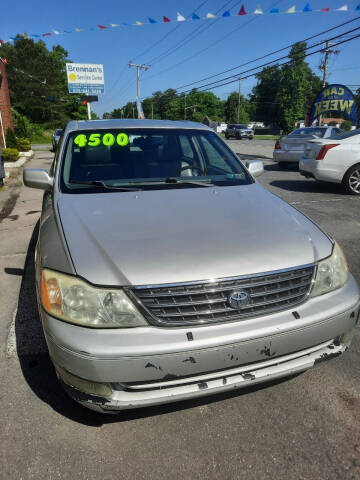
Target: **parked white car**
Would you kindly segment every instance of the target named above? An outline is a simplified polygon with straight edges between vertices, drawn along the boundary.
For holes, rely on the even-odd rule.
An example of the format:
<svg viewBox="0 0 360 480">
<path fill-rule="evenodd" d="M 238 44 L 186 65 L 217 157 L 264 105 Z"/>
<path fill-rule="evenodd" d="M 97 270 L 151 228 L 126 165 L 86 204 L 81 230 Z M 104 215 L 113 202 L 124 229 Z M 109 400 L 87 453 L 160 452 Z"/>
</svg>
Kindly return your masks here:
<svg viewBox="0 0 360 480">
<path fill-rule="evenodd" d="M 333 136 L 329 138 L 309 141 L 306 145 L 304 154 L 299 163 L 299 172 L 306 177 L 315 179 L 319 181 L 323 181 L 335 183 L 341 183 L 349 194 L 356 195 L 360 195 L 360 128 L 349 132 Z"/>
</svg>

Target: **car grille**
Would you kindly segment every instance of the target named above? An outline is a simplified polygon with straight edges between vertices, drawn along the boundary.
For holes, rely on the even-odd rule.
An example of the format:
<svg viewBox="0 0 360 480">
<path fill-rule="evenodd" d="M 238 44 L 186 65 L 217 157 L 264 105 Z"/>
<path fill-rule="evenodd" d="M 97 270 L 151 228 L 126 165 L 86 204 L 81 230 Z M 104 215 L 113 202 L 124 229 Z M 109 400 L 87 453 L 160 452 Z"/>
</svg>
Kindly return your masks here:
<svg viewBox="0 0 360 480">
<path fill-rule="evenodd" d="M 303 302 L 309 293 L 314 272 L 314 265 L 289 270 L 251 276 L 221 279 L 214 281 L 144 287 L 135 287 L 130 290 L 130 294 L 135 299 L 150 323 L 159 326 L 183 326 L 222 322 L 263 315 L 290 308 Z M 229 303 L 229 296 L 235 291 L 247 292 L 249 303 L 237 309 L 232 308 Z"/>
</svg>

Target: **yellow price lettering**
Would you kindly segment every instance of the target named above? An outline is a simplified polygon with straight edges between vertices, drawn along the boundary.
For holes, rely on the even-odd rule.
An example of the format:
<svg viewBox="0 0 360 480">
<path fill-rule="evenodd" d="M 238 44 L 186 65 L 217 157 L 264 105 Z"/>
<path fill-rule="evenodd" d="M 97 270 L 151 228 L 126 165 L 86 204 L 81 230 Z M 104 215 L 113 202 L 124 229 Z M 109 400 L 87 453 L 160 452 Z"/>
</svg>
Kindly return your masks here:
<svg viewBox="0 0 360 480">
<path fill-rule="evenodd" d="M 76 136 L 74 140 L 74 144 L 75 144 L 79 147 L 85 147 L 87 143 L 87 139 L 86 135 L 82 134 L 80 134 Z"/>
<path fill-rule="evenodd" d="M 110 146 L 114 145 L 115 141 L 115 139 L 114 135 L 110 133 L 105 133 L 102 139 L 103 144 L 106 146 Z"/>
<path fill-rule="evenodd" d="M 100 137 L 101 135 L 100 133 L 94 134 L 96 133 L 92 133 L 89 138 L 88 143 L 89 146 L 94 147 L 100 145 L 101 141 Z"/>
<path fill-rule="evenodd" d="M 118 145 L 120 146 L 124 146 L 128 145 L 129 141 L 129 138 L 127 134 L 123 133 L 119 133 L 116 140 Z"/>
</svg>

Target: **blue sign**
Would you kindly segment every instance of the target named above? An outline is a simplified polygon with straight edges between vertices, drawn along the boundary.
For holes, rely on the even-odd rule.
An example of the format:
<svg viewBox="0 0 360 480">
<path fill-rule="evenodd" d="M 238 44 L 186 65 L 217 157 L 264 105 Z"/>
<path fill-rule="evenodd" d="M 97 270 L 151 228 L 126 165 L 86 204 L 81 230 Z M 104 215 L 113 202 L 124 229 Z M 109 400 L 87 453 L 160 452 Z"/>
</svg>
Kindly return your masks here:
<svg viewBox="0 0 360 480">
<path fill-rule="evenodd" d="M 77 83 L 73 84 L 69 83 L 68 86 L 69 93 L 82 93 L 88 95 L 96 95 L 105 93 L 105 88 L 104 84 L 100 84 L 96 85 L 92 84 L 79 84 Z"/>
<path fill-rule="evenodd" d="M 348 88 L 343 85 L 337 84 L 331 84 L 321 90 L 312 105 L 308 125 L 312 125 L 313 121 L 320 116 L 326 113 L 335 111 L 343 114 L 350 119 L 356 127 L 358 124 L 358 112 L 355 98 L 352 92 Z"/>
</svg>

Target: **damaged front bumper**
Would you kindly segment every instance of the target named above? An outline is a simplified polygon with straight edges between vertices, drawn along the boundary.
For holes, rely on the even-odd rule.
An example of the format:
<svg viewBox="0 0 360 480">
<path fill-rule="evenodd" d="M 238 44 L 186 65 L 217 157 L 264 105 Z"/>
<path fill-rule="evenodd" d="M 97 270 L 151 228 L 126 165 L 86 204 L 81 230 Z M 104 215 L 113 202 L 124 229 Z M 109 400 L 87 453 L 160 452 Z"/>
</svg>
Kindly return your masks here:
<svg viewBox="0 0 360 480">
<path fill-rule="evenodd" d="M 59 377 L 68 392 L 75 400 L 92 409 L 110 413 L 122 409 L 135 408 L 173 402 L 221 392 L 287 376 L 306 370 L 318 362 L 343 353 L 350 343 L 350 334 L 359 320 L 359 290 L 352 276 L 343 288 L 320 297 L 312 298 L 294 309 L 240 321 L 186 328 L 142 327 L 131 329 L 90 329 L 62 322 L 41 312 L 46 340 Z"/>
</svg>

